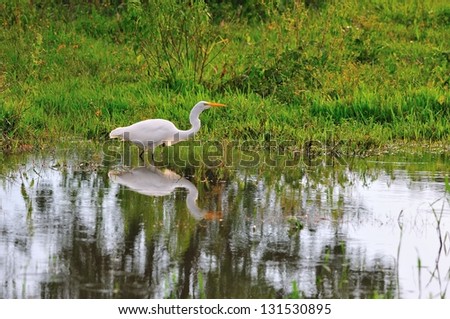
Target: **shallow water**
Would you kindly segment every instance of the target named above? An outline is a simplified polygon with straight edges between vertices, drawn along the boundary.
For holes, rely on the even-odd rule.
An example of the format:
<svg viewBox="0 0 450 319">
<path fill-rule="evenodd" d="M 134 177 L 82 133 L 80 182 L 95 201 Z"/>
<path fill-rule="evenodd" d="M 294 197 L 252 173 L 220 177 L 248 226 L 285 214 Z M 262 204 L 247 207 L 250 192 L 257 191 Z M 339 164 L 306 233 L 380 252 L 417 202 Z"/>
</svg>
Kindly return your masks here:
<svg viewBox="0 0 450 319">
<path fill-rule="evenodd" d="M 445 193 L 444 176 L 448 174 L 449 160 L 447 156 L 428 154 L 387 156 L 365 159 L 315 160 L 313 165 L 300 164 L 293 167 L 269 166 L 265 164 L 234 162 L 227 167 L 179 166 L 169 160 L 166 167 L 140 166 L 134 159 L 125 166 L 120 158 L 106 159 L 100 147 L 74 145 L 69 148 L 61 148 L 52 153 L 22 156 L 3 156 L 0 175 L 0 298 L 265 298 L 288 297 L 333 298 L 448 298 L 450 268 L 449 195 Z"/>
</svg>

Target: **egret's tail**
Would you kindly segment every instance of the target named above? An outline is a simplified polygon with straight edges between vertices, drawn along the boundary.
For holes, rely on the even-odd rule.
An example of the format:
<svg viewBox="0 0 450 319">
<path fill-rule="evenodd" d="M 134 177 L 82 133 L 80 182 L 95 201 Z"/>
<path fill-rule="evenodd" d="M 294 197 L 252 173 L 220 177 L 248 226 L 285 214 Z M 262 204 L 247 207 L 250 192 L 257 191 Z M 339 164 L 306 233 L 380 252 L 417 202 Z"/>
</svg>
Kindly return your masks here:
<svg viewBox="0 0 450 319">
<path fill-rule="evenodd" d="M 119 138 L 123 139 L 124 137 L 125 128 L 124 127 L 120 127 L 111 131 L 109 135 L 110 138 Z"/>
</svg>

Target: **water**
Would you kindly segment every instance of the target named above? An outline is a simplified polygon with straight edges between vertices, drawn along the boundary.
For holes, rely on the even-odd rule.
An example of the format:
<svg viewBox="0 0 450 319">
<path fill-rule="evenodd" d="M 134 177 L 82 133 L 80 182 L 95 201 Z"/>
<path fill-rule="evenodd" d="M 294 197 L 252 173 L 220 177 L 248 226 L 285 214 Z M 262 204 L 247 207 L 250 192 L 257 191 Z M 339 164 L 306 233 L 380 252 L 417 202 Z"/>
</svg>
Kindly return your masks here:
<svg viewBox="0 0 450 319">
<path fill-rule="evenodd" d="M 140 167 L 135 160 L 130 167 L 121 166 L 120 159 L 106 160 L 99 147 L 75 144 L 47 154 L 2 157 L 0 183 L 0 298 L 270 298 L 293 297 L 330 298 L 448 298 L 450 266 L 449 195 L 445 193 L 445 176 L 448 172 L 448 156 L 428 154 L 387 156 L 375 158 L 315 161 L 314 165 L 297 165 L 293 167 L 233 164 L 229 167 L 214 168 L 171 165 L 164 167 Z"/>
</svg>

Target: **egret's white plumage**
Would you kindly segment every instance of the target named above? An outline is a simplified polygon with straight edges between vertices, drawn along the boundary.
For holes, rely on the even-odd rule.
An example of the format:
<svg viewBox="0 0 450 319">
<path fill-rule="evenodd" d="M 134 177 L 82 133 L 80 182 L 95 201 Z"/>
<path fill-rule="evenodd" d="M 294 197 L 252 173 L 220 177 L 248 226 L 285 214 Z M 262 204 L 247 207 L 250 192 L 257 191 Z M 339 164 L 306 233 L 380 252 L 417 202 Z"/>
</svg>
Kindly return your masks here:
<svg viewBox="0 0 450 319">
<path fill-rule="evenodd" d="M 191 138 L 199 130 L 201 125 L 199 117 L 202 111 L 211 107 L 225 106 L 224 104 L 202 101 L 200 101 L 195 105 L 191 111 L 189 119 L 192 126 L 190 130 L 180 130 L 170 121 L 162 119 L 151 119 L 138 122 L 129 126 L 117 128 L 110 132 L 110 138 L 119 138 L 124 141 L 129 141 L 137 145 L 142 151 L 147 150 L 153 151 L 157 146 L 164 144 L 169 146 L 181 141 Z"/>
<path fill-rule="evenodd" d="M 206 218 L 207 219 L 216 214 L 204 210 L 198 207 L 196 202 L 198 197 L 198 191 L 195 185 L 185 178 L 168 169 L 161 170 L 153 166 L 146 167 L 139 167 L 126 172 L 116 171 L 110 171 L 108 174 L 111 180 L 127 187 L 141 194 L 149 196 L 168 196 L 178 188 L 183 188 L 187 190 L 186 204 L 189 211 L 194 218 L 198 220 Z"/>
</svg>

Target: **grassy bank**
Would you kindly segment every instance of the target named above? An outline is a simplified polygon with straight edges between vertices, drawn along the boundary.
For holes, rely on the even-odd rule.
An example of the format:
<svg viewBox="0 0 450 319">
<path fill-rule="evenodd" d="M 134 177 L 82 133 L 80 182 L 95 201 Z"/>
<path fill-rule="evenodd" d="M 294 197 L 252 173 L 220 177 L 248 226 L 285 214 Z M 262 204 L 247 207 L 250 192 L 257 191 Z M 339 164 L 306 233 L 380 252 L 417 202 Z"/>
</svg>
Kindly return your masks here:
<svg viewBox="0 0 450 319">
<path fill-rule="evenodd" d="M 168 118 L 181 128 L 187 128 L 190 109 L 199 100 L 212 100 L 228 104 L 228 108 L 202 113 L 202 129 L 197 138 L 227 140 L 292 140 L 299 146 L 312 139 L 332 144 L 343 140 L 350 148 L 366 150 L 402 141 L 418 143 L 437 142 L 448 146 L 450 141 L 449 44 L 450 5 L 445 0 L 403 1 L 388 0 L 304 1 L 248 1 L 245 6 L 236 5 L 234 1 L 201 1 L 179 4 L 171 0 L 144 1 L 133 0 L 125 1 L 24 0 L 12 1 L 0 0 L 0 112 L 3 150 L 30 149 L 49 144 L 62 137 L 76 136 L 88 139 L 105 139 L 112 128 L 148 118 Z"/>
</svg>

